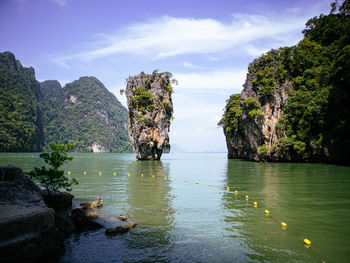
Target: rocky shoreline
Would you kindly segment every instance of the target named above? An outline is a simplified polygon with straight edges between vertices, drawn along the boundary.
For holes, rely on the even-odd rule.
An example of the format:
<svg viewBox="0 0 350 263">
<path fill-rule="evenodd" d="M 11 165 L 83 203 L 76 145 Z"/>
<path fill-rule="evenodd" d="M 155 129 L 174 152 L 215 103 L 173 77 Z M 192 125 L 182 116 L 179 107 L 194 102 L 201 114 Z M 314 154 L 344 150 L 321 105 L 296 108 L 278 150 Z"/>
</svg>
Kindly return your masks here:
<svg viewBox="0 0 350 263">
<path fill-rule="evenodd" d="M 99 218 L 98 214 L 94 208 L 102 206 L 103 202 L 101 197 L 97 198 L 94 202 L 81 203 L 79 207 L 72 209 L 72 200 L 74 196 L 68 193 L 56 193 L 53 195 L 48 195 L 29 178 L 25 176 L 20 168 L 8 165 L 10 166 L 0 167 L 0 262 L 46 262 L 54 260 L 64 253 L 64 240 L 73 234 L 105 228 L 104 225 L 95 220 Z M 105 230 L 106 235 L 110 235 L 121 234 L 126 232 L 137 224 L 133 222 L 111 228 Z M 121 222 L 128 219 L 124 216 L 120 215 L 114 219 Z"/>
</svg>

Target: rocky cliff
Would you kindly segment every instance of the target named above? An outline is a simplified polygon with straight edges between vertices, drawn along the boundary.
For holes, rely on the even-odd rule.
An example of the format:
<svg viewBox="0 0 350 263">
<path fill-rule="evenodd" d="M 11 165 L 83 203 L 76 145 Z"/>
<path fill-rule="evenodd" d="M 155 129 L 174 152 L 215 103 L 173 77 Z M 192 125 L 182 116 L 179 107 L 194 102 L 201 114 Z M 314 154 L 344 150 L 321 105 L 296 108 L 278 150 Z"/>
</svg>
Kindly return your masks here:
<svg viewBox="0 0 350 263">
<path fill-rule="evenodd" d="M 128 141 L 127 128 L 127 110 L 117 99 L 114 94 L 110 93 L 100 81 L 94 77 L 81 77 L 79 80 L 66 84 L 60 91 L 56 82 L 49 82 L 40 83 L 43 95 L 47 98 L 45 102 L 47 106 L 45 112 L 44 125 L 45 145 L 52 143 L 63 142 L 61 143 L 75 142 L 74 151 L 109 152 L 126 152 L 131 151 L 131 146 Z M 46 95 L 49 91 L 50 95 Z"/>
<path fill-rule="evenodd" d="M 69 83 L 62 88 L 60 83 L 55 80 L 48 80 L 40 83 L 36 80 L 34 68 L 24 68 L 11 52 L 0 53 L 0 152 L 27 151 L 39 151 L 47 149 L 50 143 L 62 143 L 75 142 L 73 151 L 108 152 L 131 152 L 132 148 L 128 140 L 127 127 L 127 110 L 117 99 L 114 95 L 108 91 L 100 81 L 93 77 L 83 77 L 76 81 Z"/>
<path fill-rule="evenodd" d="M 350 1 L 346 0 L 341 6 L 333 5 L 331 13 L 310 19 L 306 24 L 304 39 L 295 46 L 272 50 L 254 61 L 249 65 L 247 77 L 241 94 L 232 95 L 227 102 L 222 120 L 218 123 L 223 127 L 226 138 L 229 158 L 242 158 L 250 160 L 292 161 L 305 162 L 332 162 L 349 164 L 350 144 L 350 97 L 349 93 L 350 77 L 350 11 Z"/>
<path fill-rule="evenodd" d="M 0 53 L 0 141 L 0 152 L 7 151 L 17 152 L 18 151 L 37 151 L 41 149 L 42 145 L 42 135 L 43 131 L 42 122 L 42 116 L 40 108 L 41 94 L 39 85 L 35 78 L 34 68 L 24 68 L 11 52 Z"/>
<path fill-rule="evenodd" d="M 177 82 L 172 78 L 172 74 L 168 72 L 162 73 L 155 71 L 151 74 L 141 73 L 133 77 L 129 77 L 127 81 L 126 93 L 127 103 L 129 109 L 128 128 L 130 141 L 136 154 L 137 159 L 142 160 L 160 160 L 164 148 L 170 148 L 169 139 L 170 122 L 172 118 L 173 111 L 173 107 L 171 95 L 173 91 L 171 84 Z"/>
<path fill-rule="evenodd" d="M 232 95 L 228 101 L 223 118 L 220 123 L 223 127 L 227 145 L 229 158 L 239 158 L 253 160 L 260 160 L 268 157 L 263 153 L 264 149 L 276 149 L 280 138 L 284 137 L 286 133 L 276 128 L 283 114 L 283 106 L 287 101 L 289 95 L 293 88 L 292 82 L 288 80 L 279 78 L 278 76 L 281 64 L 278 58 L 281 52 L 277 50 L 272 50 L 266 55 L 250 63 L 246 80 L 243 86 L 243 90 L 240 94 Z M 261 72 L 258 72 L 263 68 L 268 68 L 270 81 L 267 86 L 264 82 L 259 82 L 261 78 Z M 270 151 L 268 159 L 278 160 L 279 157 L 276 151 Z"/>
</svg>

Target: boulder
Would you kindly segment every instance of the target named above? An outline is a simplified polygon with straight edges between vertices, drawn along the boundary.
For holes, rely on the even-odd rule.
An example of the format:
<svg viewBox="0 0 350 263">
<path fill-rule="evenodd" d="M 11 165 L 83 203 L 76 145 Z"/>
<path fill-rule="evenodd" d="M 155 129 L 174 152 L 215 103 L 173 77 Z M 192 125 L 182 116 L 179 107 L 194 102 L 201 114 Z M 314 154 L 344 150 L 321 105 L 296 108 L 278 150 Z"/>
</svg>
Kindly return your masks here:
<svg viewBox="0 0 350 263">
<path fill-rule="evenodd" d="M 96 222 L 91 220 L 88 215 L 90 215 L 93 213 L 89 210 L 86 210 L 89 208 L 76 208 L 72 210 L 71 217 L 78 232 L 88 231 L 95 230 L 102 228 L 104 227 L 100 224 Z"/>
<path fill-rule="evenodd" d="M 118 226 L 114 228 L 110 228 L 106 229 L 105 234 L 107 235 L 111 235 L 122 234 L 128 232 L 129 230 L 137 225 L 135 222 L 128 222 L 130 223 L 120 226 Z"/>
<path fill-rule="evenodd" d="M 88 202 L 80 203 L 80 206 L 93 208 L 100 207 L 102 206 L 103 202 L 102 198 L 100 197 L 98 197 L 95 201 L 91 202 Z"/>
<path fill-rule="evenodd" d="M 55 224 L 58 230 L 63 233 L 66 238 L 73 234 L 77 232 L 77 230 L 73 221 L 69 215 L 69 211 L 56 211 L 55 214 Z"/>
<path fill-rule="evenodd" d="M 54 210 L 70 209 L 72 206 L 72 200 L 74 197 L 75 196 L 71 194 L 66 192 L 60 193 L 62 192 L 58 192 L 49 194 L 45 193 L 43 197 L 44 197 L 44 201 L 47 206 L 56 209 Z"/>
<path fill-rule="evenodd" d="M 118 219 L 122 221 L 126 221 L 127 219 L 125 216 L 121 215 L 117 217 L 119 218 Z"/>
<path fill-rule="evenodd" d="M 48 208 L 44 203 L 41 189 L 30 179 L 24 176 L 20 168 L 9 166 L 7 167 L 0 167 L 0 256 L 0 262 L 26 262 L 41 261 L 47 254 L 51 257 L 56 254 L 64 251 L 63 243 L 64 239 L 64 235 L 56 229 L 55 222 L 55 212 L 52 208 Z"/>
</svg>

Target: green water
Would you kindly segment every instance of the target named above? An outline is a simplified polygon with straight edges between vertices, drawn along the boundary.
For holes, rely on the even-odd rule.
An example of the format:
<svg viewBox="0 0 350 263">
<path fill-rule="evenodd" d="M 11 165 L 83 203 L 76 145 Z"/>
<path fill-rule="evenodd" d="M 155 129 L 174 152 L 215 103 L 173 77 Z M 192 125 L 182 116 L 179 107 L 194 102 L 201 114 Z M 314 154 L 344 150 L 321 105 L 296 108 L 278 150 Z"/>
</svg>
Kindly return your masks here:
<svg viewBox="0 0 350 263">
<path fill-rule="evenodd" d="M 97 212 L 110 224 L 109 218 L 122 214 L 139 224 L 127 234 L 111 237 L 106 237 L 103 230 L 73 236 L 65 242 L 66 252 L 58 262 L 322 262 L 350 262 L 350 167 L 318 164 L 257 163 L 236 160 L 226 160 L 226 154 L 164 154 L 161 161 L 136 161 L 133 154 L 73 154 L 74 160 L 63 168 L 80 181 L 79 185 L 74 187 L 75 203 L 94 200 L 98 196 L 102 196 L 105 205 Z M 14 164 L 27 170 L 42 164 L 37 154 L 18 153 L 14 154 L 0 154 L 0 165 Z M 307 249 L 303 244 L 302 238 L 310 239 L 313 245 Z M 280 226 L 281 221 L 287 222 L 288 226 L 284 231 Z M 260 208 L 254 208 L 252 201 L 258 201 Z M 264 214 L 265 208 L 271 212 L 270 217 Z M 239 190 L 236 198 L 233 190 Z M 249 195 L 249 200 L 245 201 L 245 195 Z M 87 175 L 83 175 L 83 170 L 87 171 Z M 228 185 L 231 191 L 225 190 Z"/>
</svg>

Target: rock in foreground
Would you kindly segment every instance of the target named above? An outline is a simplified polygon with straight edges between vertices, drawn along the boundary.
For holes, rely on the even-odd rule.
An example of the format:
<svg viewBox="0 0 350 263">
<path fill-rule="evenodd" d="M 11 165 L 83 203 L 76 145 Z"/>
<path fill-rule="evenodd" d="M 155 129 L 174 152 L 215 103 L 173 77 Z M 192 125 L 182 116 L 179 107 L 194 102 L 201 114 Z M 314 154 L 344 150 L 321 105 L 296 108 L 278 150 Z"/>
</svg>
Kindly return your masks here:
<svg viewBox="0 0 350 263">
<path fill-rule="evenodd" d="M 162 154 L 164 147 L 169 148 L 169 136 L 170 122 L 173 112 L 173 107 L 171 95 L 173 91 L 171 83 L 176 83 L 176 80 L 172 79 L 172 74 L 168 72 L 160 73 L 155 71 L 150 75 L 143 72 L 141 74 L 128 78 L 126 90 L 127 103 L 129 110 L 128 126 L 129 138 L 135 152 L 138 160 L 159 160 Z"/>
<path fill-rule="evenodd" d="M 80 206 L 85 207 L 92 208 L 101 207 L 103 203 L 103 201 L 101 197 L 98 197 L 95 201 L 91 202 L 88 202 L 80 203 Z"/>
<path fill-rule="evenodd" d="M 78 232 L 81 232 L 95 230 L 99 229 L 104 227 L 102 225 L 90 219 L 94 219 L 98 217 L 97 213 L 95 213 L 93 209 L 89 208 L 76 208 L 72 210 L 71 217 Z"/>
<path fill-rule="evenodd" d="M 37 262 L 49 254 L 51 258 L 58 252 L 63 250 L 64 235 L 58 231 L 55 226 L 55 213 L 53 209 L 47 207 L 44 203 L 41 190 L 32 180 L 24 176 L 20 167 L 0 167 L 0 258 L 0 262 Z"/>
<path fill-rule="evenodd" d="M 107 235 L 111 235 L 122 234 L 128 232 L 129 230 L 137 225 L 135 222 L 128 222 L 130 223 L 120 226 L 118 226 L 114 228 L 110 228 L 106 229 L 105 234 Z"/>
</svg>

